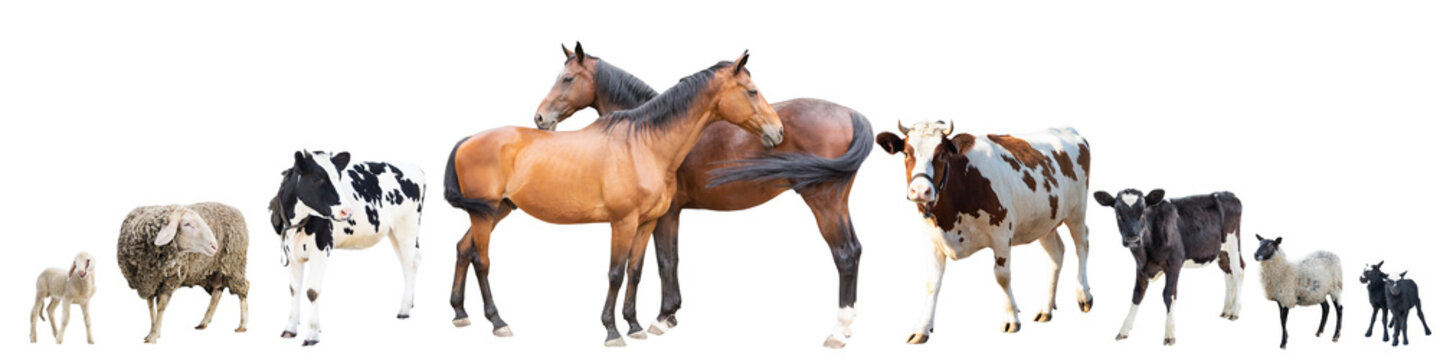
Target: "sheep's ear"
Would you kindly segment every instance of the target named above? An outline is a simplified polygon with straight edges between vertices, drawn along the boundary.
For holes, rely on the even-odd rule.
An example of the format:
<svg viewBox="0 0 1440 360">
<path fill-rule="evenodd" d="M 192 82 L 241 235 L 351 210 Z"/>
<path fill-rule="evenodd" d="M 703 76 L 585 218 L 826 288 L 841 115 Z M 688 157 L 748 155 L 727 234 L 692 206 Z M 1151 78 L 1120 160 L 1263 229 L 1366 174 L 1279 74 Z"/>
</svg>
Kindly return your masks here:
<svg viewBox="0 0 1440 360">
<path fill-rule="evenodd" d="M 1255 236 L 1257 239 L 1258 240 L 1262 241 L 1265 240 L 1262 236 L 1257 233 Z"/>
<path fill-rule="evenodd" d="M 1145 196 L 1146 204 L 1147 206 L 1151 206 L 1159 203 L 1164 200 L 1165 191 L 1162 189 L 1154 189 L 1149 193 Z"/>
<path fill-rule="evenodd" d="M 1277 246 L 1281 244 L 1283 237 L 1277 237 L 1274 241 Z"/>
<path fill-rule="evenodd" d="M 1111 207 L 1115 204 L 1115 199 L 1112 195 L 1107 192 L 1103 191 L 1098 191 L 1094 193 L 1094 197 L 1098 203 L 1102 205 L 1102 206 Z"/>
<path fill-rule="evenodd" d="M 1383 260 L 1373 266 L 1377 270 L 1379 270 L 1382 265 L 1383 265 L 1384 261 Z"/>
<path fill-rule="evenodd" d="M 1399 275 L 1400 278 L 1403 279 L 1405 279 L 1404 278 L 1408 272 L 1408 269 L 1407 271 L 1401 272 Z"/>
<path fill-rule="evenodd" d="M 179 211 L 175 211 L 170 215 L 166 224 L 159 232 L 154 240 L 154 244 L 157 246 L 163 246 L 168 244 L 173 241 L 177 233 L 180 222 L 181 215 Z"/>
</svg>

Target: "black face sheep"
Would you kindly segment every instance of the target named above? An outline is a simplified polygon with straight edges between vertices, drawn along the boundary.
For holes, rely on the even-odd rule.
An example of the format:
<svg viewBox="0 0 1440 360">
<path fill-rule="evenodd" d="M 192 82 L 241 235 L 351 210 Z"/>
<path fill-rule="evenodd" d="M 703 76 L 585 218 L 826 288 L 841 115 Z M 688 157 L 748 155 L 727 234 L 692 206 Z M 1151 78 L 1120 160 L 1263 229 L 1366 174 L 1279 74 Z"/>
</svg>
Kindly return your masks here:
<svg viewBox="0 0 1440 360">
<path fill-rule="evenodd" d="M 1389 327 L 1390 321 L 1389 317 L 1390 313 L 1388 309 L 1385 293 L 1385 281 L 1388 275 L 1379 269 L 1384 264 L 1384 260 L 1374 265 L 1367 265 L 1360 278 L 1360 282 L 1366 285 L 1372 310 L 1372 315 L 1365 336 L 1371 337 L 1373 333 L 1373 328 L 1377 312 L 1381 317 L 1382 327 Z M 1389 341 L 1389 331 L 1382 329 L 1382 341 Z"/>
<path fill-rule="evenodd" d="M 217 203 L 199 203 L 191 205 L 141 206 L 130 212 L 122 225 L 117 247 L 117 257 L 121 271 L 128 283 L 149 306 L 151 317 L 151 331 L 145 338 L 145 343 L 155 343 L 160 336 L 163 316 L 173 291 L 180 287 L 202 286 L 211 296 L 211 301 L 204 317 L 196 329 L 205 329 L 213 316 L 223 290 L 228 289 L 240 299 L 240 324 L 235 332 L 246 332 L 248 282 L 245 277 L 246 253 L 248 246 L 248 231 L 240 211 L 232 207 Z"/>
<path fill-rule="evenodd" d="M 1285 348 L 1288 340 L 1288 332 L 1286 325 L 1289 309 L 1298 306 L 1321 305 L 1322 315 L 1317 337 L 1322 334 L 1329 312 L 1329 306 L 1325 301 L 1327 296 L 1336 309 L 1336 320 L 1334 336 L 1331 341 L 1337 341 L 1340 335 L 1343 307 L 1339 301 L 1343 285 L 1343 276 L 1340 260 L 1335 254 L 1325 251 L 1315 251 L 1296 263 L 1289 262 L 1283 250 L 1279 249 L 1283 238 L 1278 237 L 1273 240 L 1266 239 L 1257 234 L 1260 243 L 1255 255 L 1255 260 L 1261 264 L 1262 283 L 1268 299 L 1275 301 L 1279 306 L 1282 331 L 1281 349 Z"/>
<path fill-rule="evenodd" d="M 1404 337 L 1404 344 L 1408 346 L 1408 314 L 1411 307 L 1415 308 L 1427 336 L 1432 334 L 1423 315 L 1418 296 L 1418 288 L 1414 281 L 1404 278 L 1407 272 L 1401 272 L 1398 280 L 1385 278 L 1385 294 L 1387 306 L 1393 314 L 1392 318 L 1394 331 L 1392 346 L 1398 346 L 1401 341 L 1402 333 Z"/>
<path fill-rule="evenodd" d="M 31 312 L 30 343 L 37 343 L 36 328 L 36 319 L 45 320 L 45 314 L 49 315 L 53 335 L 57 344 L 63 343 L 64 334 L 69 321 L 71 304 L 77 304 L 81 307 L 86 328 L 87 343 L 94 344 L 91 332 L 91 322 L 89 310 L 89 301 L 95 292 L 94 267 L 94 258 L 85 251 L 76 255 L 68 272 L 60 268 L 49 268 L 43 271 L 37 279 L 35 302 Z M 57 322 L 54 313 L 57 305 L 63 305 L 63 319 Z M 52 300 L 43 314 L 44 301 L 47 297 Z M 59 322 L 58 331 L 55 325 Z"/>
</svg>

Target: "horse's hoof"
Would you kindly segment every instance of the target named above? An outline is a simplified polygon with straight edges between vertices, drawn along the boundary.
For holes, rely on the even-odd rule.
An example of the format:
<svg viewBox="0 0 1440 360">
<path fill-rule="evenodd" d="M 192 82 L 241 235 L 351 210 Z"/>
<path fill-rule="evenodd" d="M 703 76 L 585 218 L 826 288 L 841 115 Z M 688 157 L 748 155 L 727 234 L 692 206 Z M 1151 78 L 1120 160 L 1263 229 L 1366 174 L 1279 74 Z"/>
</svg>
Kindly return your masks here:
<svg viewBox="0 0 1440 360">
<path fill-rule="evenodd" d="M 407 319 L 411 316 L 408 314 L 398 314 L 397 317 L 397 319 Z"/>
<path fill-rule="evenodd" d="M 839 339 L 832 335 L 827 338 L 823 345 L 824 347 L 832 349 L 838 349 L 845 348 L 846 344 L 845 340 Z"/>
<path fill-rule="evenodd" d="M 297 336 L 297 333 L 292 331 L 286 330 L 287 331 L 283 331 L 281 337 L 286 339 L 293 338 Z"/>
<path fill-rule="evenodd" d="M 312 346 L 318 344 L 318 340 L 312 340 L 306 339 L 302 344 L 302 346 L 309 347 L 307 346 Z"/>
<path fill-rule="evenodd" d="M 194 329 L 199 330 L 203 330 L 207 328 L 207 324 L 203 324 L 203 323 L 201 324 L 196 326 Z"/>
<path fill-rule="evenodd" d="M 460 328 L 466 327 L 471 325 L 471 320 L 467 317 L 465 318 L 461 318 L 453 320 L 452 319 L 452 323 L 455 327 Z"/>
<path fill-rule="evenodd" d="M 1050 313 L 1038 313 L 1034 319 L 1035 322 L 1048 322 L 1052 320 L 1054 316 Z"/>
<path fill-rule="evenodd" d="M 1124 340 L 1128 338 L 1128 335 L 1126 334 L 1118 334 L 1115 338 L 1116 341 L 1119 341 Z"/>
<path fill-rule="evenodd" d="M 625 347 L 626 345 L 622 337 L 617 337 L 615 338 L 606 340 L 604 344 L 606 348 L 607 347 Z"/>
<path fill-rule="evenodd" d="M 509 337 L 513 336 L 513 332 L 507 325 L 493 330 L 493 335 L 497 337 Z"/>
<path fill-rule="evenodd" d="M 627 335 L 628 337 L 639 340 L 643 340 L 647 339 L 646 332 L 644 331 L 635 331 L 628 334 Z"/>
<path fill-rule="evenodd" d="M 912 344 L 923 344 L 929 341 L 928 340 L 929 334 L 917 333 L 912 333 L 907 339 L 907 343 Z"/>
<path fill-rule="evenodd" d="M 1006 323 L 1004 327 L 1003 332 L 1008 333 L 1015 333 L 1019 331 L 1020 329 L 1020 324 L 1018 323 Z"/>
<path fill-rule="evenodd" d="M 248 329 L 247 328 L 242 326 L 235 329 L 234 332 L 239 333 L 243 333 L 247 332 Z"/>
<path fill-rule="evenodd" d="M 1173 338 L 1165 338 L 1163 344 L 1165 346 L 1173 346 L 1175 343 L 1175 339 Z"/>
<path fill-rule="evenodd" d="M 647 331 L 652 334 L 659 336 L 664 335 L 667 330 L 661 327 L 660 326 L 663 322 L 659 324 L 653 324 L 649 327 Z"/>
</svg>

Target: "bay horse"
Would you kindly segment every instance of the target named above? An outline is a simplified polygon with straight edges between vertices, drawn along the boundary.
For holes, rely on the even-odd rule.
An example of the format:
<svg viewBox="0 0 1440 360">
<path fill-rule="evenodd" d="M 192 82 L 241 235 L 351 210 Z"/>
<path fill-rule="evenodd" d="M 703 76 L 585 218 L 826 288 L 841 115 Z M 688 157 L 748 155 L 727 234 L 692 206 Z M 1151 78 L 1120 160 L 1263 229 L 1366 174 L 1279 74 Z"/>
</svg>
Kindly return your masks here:
<svg viewBox="0 0 1440 360">
<path fill-rule="evenodd" d="M 488 279 L 490 235 L 496 224 L 517 207 L 540 220 L 560 224 L 610 222 L 612 231 L 608 291 L 601 319 L 608 332 L 605 346 L 625 346 L 614 323 L 615 302 L 621 283 L 628 273 L 625 312 L 631 337 L 644 338 L 633 309 L 647 243 L 661 216 L 669 209 L 677 185 L 676 170 L 708 124 L 723 119 L 759 136 L 767 148 L 783 142 L 783 128 L 778 116 L 753 84 L 746 66 L 748 51 L 734 62 L 723 61 L 681 80 L 677 85 L 633 110 L 613 113 L 578 131 L 556 132 L 517 127 L 503 127 L 475 134 L 457 143 L 446 166 L 445 197 L 450 204 L 468 212 L 472 226 L 457 246 L 457 259 L 451 303 L 456 313 L 455 326 L 470 324 L 463 306 L 466 269 L 474 264 L 484 301 L 486 318 L 492 322 L 496 336 L 508 336 L 512 333 L 495 308 Z"/>
<path fill-rule="evenodd" d="M 679 215 L 684 208 L 724 211 L 747 209 L 765 203 L 791 188 L 800 194 L 810 208 L 831 251 L 839 276 L 839 312 L 837 325 L 825 342 L 825 347 L 843 348 L 850 337 L 849 326 L 855 316 L 856 282 L 861 246 L 853 229 L 848 208 L 848 197 L 855 173 L 872 148 L 870 123 L 861 114 L 843 106 L 823 100 L 801 98 L 771 104 L 790 136 L 786 141 L 771 149 L 764 148 L 759 139 L 730 124 L 716 123 L 705 128 L 700 140 L 678 168 L 676 193 L 668 212 L 658 220 L 654 234 L 662 286 L 662 308 L 649 332 L 660 335 L 678 323 L 675 317 L 681 302 L 677 272 Z M 593 108 L 602 116 L 635 107 L 656 96 L 656 92 L 634 76 L 596 57 L 586 54 L 578 41 L 573 52 L 561 45 L 566 57 L 564 69 L 534 115 L 537 127 L 549 131 L 580 109 Z"/>
</svg>

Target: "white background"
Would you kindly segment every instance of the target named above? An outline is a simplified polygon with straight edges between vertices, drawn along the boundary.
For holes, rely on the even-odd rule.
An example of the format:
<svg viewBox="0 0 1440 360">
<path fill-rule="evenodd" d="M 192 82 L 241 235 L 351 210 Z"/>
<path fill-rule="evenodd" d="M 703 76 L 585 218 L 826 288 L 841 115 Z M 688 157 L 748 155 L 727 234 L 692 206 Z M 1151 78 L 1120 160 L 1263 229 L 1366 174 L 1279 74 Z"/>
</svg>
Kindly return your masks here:
<svg viewBox="0 0 1440 360">
<path fill-rule="evenodd" d="M 1345 328 L 1339 344 L 1312 337 L 1320 309 L 1301 308 L 1292 313 L 1289 355 L 1337 357 L 1434 353 L 1435 342 L 1414 321 L 1412 346 L 1398 350 L 1362 336 L 1370 308 L 1358 277 L 1363 264 L 1385 259 L 1389 271 L 1410 270 L 1426 298 L 1435 299 L 1440 277 L 1433 262 L 1435 122 L 1440 114 L 1440 25 L 1436 3 L 1420 1 L 1017 2 L 937 5 L 893 1 L 849 5 L 722 1 L 704 4 L 470 3 L 98 1 L 94 2 L 8 2 L 0 7 L 0 108 L 4 234 L 0 341 L 7 356 L 257 356 L 300 354 L 378 358 L 414 354 L 484 357 L 719 358 L 751 354 L 843 358 L 905 357 L 1172 356 L 1187 358 L 1274 353 L 1279 339 L 1276 307 L 1263 298 L 1258 265 L 1249 260 L 1240 320 L 1221 320 L 1223 280 L 1217 267 L 1185 270 L 1177 310 L 1178 345 L 1162 348 L 1164 308 L 1154 285 L 1128 341 L 1112 340 L 1129 306 L 1133 262 L 1118 240 L 1110 211 L 1091 202 L 1091 280 L 1097 307 L 1083 315 L 1074 303 L 1076 261 L 1069 240 L 1055 321 L 1041 325 L 1028 321 L 1043 304 L 1049 263 L 1036 244 L 1016 249 L 1014 287 L 1024 323 L 1020 334 L 1002 334 L 1002 294 L 993 281 L 988 253 L 949 264 L 934 335 L 923 347 L 902 344 L 920 312 L 928 241 L 919 236 L 920 219 L 903 194 L 902 160 L 877 149 L 859 173 L 850 206 L 864 248 L 854 338 L 842 352 L 819 347 L 834 323 L 837 281 L 831 258 L 801 199 L 790 192 L 752 210 L 726 213 L 687 211 L 681 229 L 683 308 L 674 332 L 617 349 L 603 349 L 599 312 L 606 291 L 607 225 L 556 226 L 516 212 L 494 232 L 492 281 L 501 313 L 516 332 L 513 338 L 492 337 L 472 274 L 468 303 L 477 325 L 456 330 L 448 300 L 456 240 L 468 224 L 441 196 L 444 160 L 457 138 L 504 125 L 527 126 L 564 60 L 557 45 L 582 40 L 587 50 L 664 90 L 678 79 L 749 48 L 755 81 L 770 101 L 818 96 L 868 114 L 878 133 L 903 120 L 954 119 L 958 130 L 979 134 L 1021 132 L 1072 125 L 1093 144 L 1092 191 L 1163 187 L 1175 196 L 1230 189 L 1245 201 L 1243 252 L 1254 252 L 1253 234 L 1282 237 L 1293 259 L 1318 248 L 1337 252 L 1345 263 Z M 322 300 L 324 332 L 320 346 L 302 350 L 299 341 L 279 338 L 288 310 L 287 277 L 265 207 L 295 149 L 350 150 L 356 159 L 419 163 L 429 177 L 416 310 L 408 321 L 394 319 L 402 281 L 390 246 L 334 253 Z M 196 287 L 176 292 L 159 346 L 140 344 L 149 323 L 143 303 L 118 274 L 113 251 L 120 222 L 135 205 L 219 201 L 242 208 L 250 224 L 250 332 L 235 335 L 236 300 L 227 294 L 209 331 L 194 331 L 208 298 Z M 98 257 L 99 292 L 93 300 L 96 345 L 85 346 L 77 311 L 65 346 L 56 347 L 42 326 L 40 344 L 25 343 L 34 276 L 46 267 L 63 266 L 81 249 Z M 660 305 L 653 255 L 648 255 L 639 311 L 646 327 Z M 587 110 L 560 127 L 575 130 L 595 117 Z"/>
</svg>

